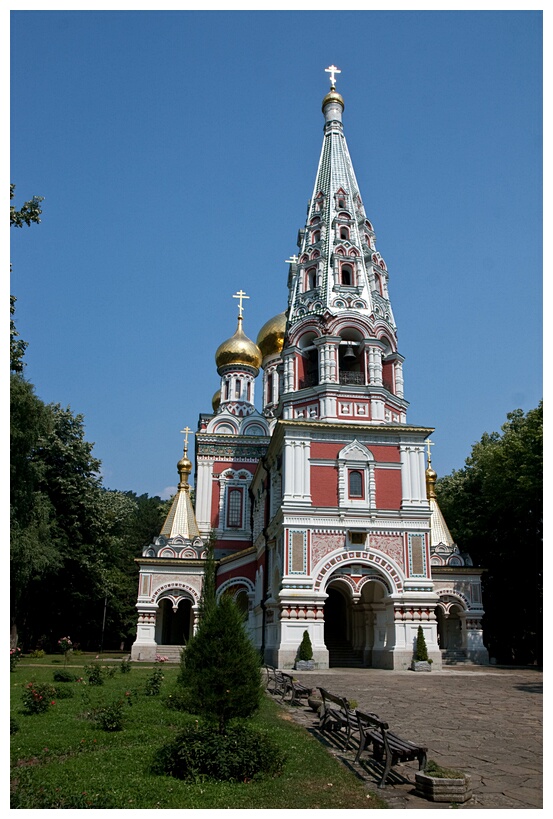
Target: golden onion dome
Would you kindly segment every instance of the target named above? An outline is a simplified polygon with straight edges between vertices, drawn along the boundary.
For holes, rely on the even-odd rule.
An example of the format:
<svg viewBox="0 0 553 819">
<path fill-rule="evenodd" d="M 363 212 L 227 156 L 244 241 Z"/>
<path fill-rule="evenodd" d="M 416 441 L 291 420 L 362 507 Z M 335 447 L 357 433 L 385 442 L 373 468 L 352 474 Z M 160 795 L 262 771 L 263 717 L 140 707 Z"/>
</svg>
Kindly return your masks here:
<svg viewBox="0 0 553 819">
<path fill-rule="evenodd" d="M 282 312 L 267 321 L 260 330 L 257 337 L 257 345 L 261 351 L 263 358 L 272 355 L 280 353 L 283 349 L 287 318 L 285 312 Z"/>
<path fill-rule="evenodd" d="M 258 371 L 262 360 L 262 355 L 259 347 L 244 334 L 242 327 L 243 318 L 239 315 L 237 329 L 234 335 L 219 346 L 216 352 L 215 357 L 217 368 L 229 365 L 247 365 Z"/>
<path fill-rule="evenodd" d="M 217 411 L 220 405 L 221 399 L 221 389 L 217 390 L 213 396 L 212 401 L 212 407 L 214 412 L 218 412 Z"/>
<path fill-rule="evenodd" d="M 188 485 L 188 477 L 192 470 L 192 464 L 187 456 L 186 449 L 182 457 L 177 464 L 177 468 L 180 478 L 179 488 L 183 488 L 183 487 Z"/>
<path fill-rule="evenodd" d="M 327 104 L 331 102 L 336 102 L 340 104 L 343 110 L 345 108 L 345 104 L 343 98 L 339 93 L 332 89 L 324 98 L 322 103 L 322 107 L 323 113 Z"/>
<path fill-rule="evenodd" d="M 426 471 L 426 481 L 427 495 L 428 499 L 436 497 L 435 490 L 435 486 L 437 479 L 437 474 L 432 468 L 430 464 Z"/>
</svg>

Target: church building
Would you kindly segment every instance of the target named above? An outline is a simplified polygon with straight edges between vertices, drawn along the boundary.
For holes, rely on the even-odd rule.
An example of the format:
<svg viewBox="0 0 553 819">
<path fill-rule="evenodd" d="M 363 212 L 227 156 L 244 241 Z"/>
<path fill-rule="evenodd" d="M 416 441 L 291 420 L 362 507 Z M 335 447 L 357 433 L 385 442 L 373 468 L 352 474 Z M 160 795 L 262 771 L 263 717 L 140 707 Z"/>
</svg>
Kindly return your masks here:
<svg viewBox="0 0 553 819">
<path fill-rule="evenodd" d="M 344 100 L 336 90 L 337 67 L 329 67 L 330 91 L 323 99 L 324 132 L 322 148 L 306 219 L 298 234 L 298 252 L 288 260 L 288 305 L 261 328 L 254 343 L 244 329 L 244 291 L 236 293 L 238 312 L 236 333 L 217 348 L 215 362 L 220 384 L 209 413 L 201 414 L 195 438 L 195 507 L 191 503 L 187 428 L 183 457 L 178 463 L 180 483 L 162 532 L 139 558 L 138 624 L 132 659 L 152 661 L 156 655 L 178 656 L 197 626 L 204 563 L 209 542 L 215 547 L 218 593 L 231 593 L 243 609 L 251 638 L 269 665 L 292 669 L 305 629 L 310 633 L 316 669 L 348 665 L 400 670 L 410 667 L 419 624 L 423 629 L 433 668 L 460 661 L 489 662 L 482 636 L 481 569 L 475 568 L 453 541 L 436 499 L 429 438 L 434 428 L 408 424 L 401 353 L 388 288 L 389 273 L 366 214 L 346 142 L 342 120 Z M 257 376 L 261 410 L 254 403 Z"/>
</svg>

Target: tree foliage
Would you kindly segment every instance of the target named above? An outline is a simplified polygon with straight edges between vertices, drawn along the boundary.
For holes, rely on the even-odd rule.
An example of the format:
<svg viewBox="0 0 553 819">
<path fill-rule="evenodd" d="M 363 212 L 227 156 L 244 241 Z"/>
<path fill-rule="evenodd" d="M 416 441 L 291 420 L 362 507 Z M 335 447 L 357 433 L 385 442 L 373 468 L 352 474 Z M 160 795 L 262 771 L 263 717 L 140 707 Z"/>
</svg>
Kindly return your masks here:
<svg viewBox="0 0 553 819">
<path fill-rule="evenodd" d="M 28 201 L 24 202 L 18 211 L 14 205 L 10 205 L 10 227 L 16 227 L 21 228 L 25 225 L 30 226 L 32 223 L 39 224 L 41 220 L 40 218 L 42 211 L 41 203 L 45 197 L 35 195 Z M 10 183 L 10 201 L 15 198 L 15 184 Z"/>
<path fill-rule="evenodd" d="M 243 614 L 230 596 L 222 595 L 216 606 L 207 613 L 194 636 L 189 642 L 182 655 L 179 685 L 184 688 L 185 696 L 191 710 L 209 720 L 217 723 L 220 733 L 224 733 L 230 719 L 249 717 L 258 709 L 262 694 L 259 656 L 245 630 Z"/>
<path fill-rule="evenodd" d="M 541 663 L 543 565 L 542 554 L 543 522 L 542 492 L 543 448 L 543 409 L 541 401 L 539 406 L 525 414 L 519 409 L 509 413 L 500 433 L 485 433 L 474 446 L 464 468 L 438 481 L 437 492 L 440 505 L 453 535 L 462 550 L 468 552 L 476 565 L 487 568 L 482 580 L 485 612 L 484 637 L 491 656 L 504 663 Z"/>
</svg>

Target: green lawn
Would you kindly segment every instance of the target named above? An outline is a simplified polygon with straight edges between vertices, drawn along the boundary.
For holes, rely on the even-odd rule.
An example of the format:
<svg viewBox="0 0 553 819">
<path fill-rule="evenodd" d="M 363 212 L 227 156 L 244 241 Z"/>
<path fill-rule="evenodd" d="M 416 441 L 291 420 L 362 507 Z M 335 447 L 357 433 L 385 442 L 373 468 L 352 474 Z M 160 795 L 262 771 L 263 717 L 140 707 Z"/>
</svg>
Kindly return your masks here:
<svg viewBox="0 0 553 819">
<path fill-rule="evenodd" d="M 161 695 L 145 696 L 144 685 L 153 668 L 133 665 L 130 674 L 121 674 L 118 666 L 115 676 L 99 687 L 77 683 L 53 683 L 53 674 L 64 665 L 50 664 L 50 658 L 43 658 L 40 666 L 23 660 L 11 675 L 11 715 L 19 725 L 19 731 L 11 736 L 13 808 L 104 807 L 115 808 L 262 809 L 379 808 L 387 806 L 373 793 L 368 794 L 363 783 L 333 759 L 324 748 L 269 698 L 264 698 L 262 709 L 252 720 L 267 731 L 286 753 L 287 761 L 282 776 L 272 780 L 246 783 L 206 783 L 188 784 L 176 779 L 152 774 L 149 769 L 158 749 L 193 717 L 166 706 L 167 698 L 174 689 L 177 672 L 176 666 L 165 666 Z M 23 687 L 30 681 L 50 684 L 73 691 L 73 697 L 60 699 L 45 713 L 29 715 L 22 712 Z M 125 706 L 123 730 L 110 733 L 102 730 L 86 716 L 92 710 L 124 696 L 130 691 L 131 706 Z M 67 668 L 78 675 L 89 658 L 73 657 Z"/>
</svg>

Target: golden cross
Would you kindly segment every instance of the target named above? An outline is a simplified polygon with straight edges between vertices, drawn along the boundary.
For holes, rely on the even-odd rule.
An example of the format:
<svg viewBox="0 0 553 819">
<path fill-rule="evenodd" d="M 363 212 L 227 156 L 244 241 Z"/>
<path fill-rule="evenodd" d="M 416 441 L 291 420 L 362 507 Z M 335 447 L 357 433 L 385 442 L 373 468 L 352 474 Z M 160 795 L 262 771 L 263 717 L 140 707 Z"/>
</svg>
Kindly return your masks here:
<svg viewBox="0 0 553 819">
<path fill-rule="evenodd" d="M 242 303 L 243 299 L 249 299 L 250 297 L 246 295 L 246 294 L 242 289 L 235 294 L 234 293 L 233 298 L 235 298 L 239 299 L 239 317 L 242 318 L 243 314 L 243 305 Z"/>
<path fill-rule="evenodd" d="M 426 442 L 427 450 L 428 463 L 431 464 L 431 452 L 430 447 L 434 445 L 434 442 L 430 441 L 430 439 L 429 438 Z"/>
<path fill-rule="evenodd" d="M 335 85 L 336 81 L 335 74 L 342 73 L 340 69 L 333 65 L 325 69 L 325 73 L 330 73 L 330 80 L 331 90 L 335 90 Z"/>
<path fill-rule="evenodd" d="M 185 449 L 186 451 L 188 447 L 188 434 L 194 434 L 191 429 L 187 426 L 182 430 L 180 432 L 185 435 L 184 445 Z"/>
</svg>

